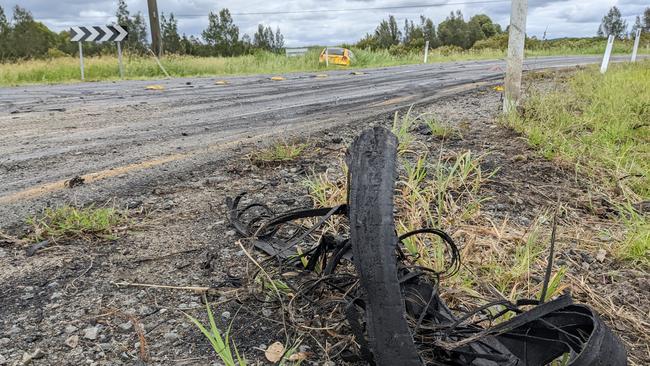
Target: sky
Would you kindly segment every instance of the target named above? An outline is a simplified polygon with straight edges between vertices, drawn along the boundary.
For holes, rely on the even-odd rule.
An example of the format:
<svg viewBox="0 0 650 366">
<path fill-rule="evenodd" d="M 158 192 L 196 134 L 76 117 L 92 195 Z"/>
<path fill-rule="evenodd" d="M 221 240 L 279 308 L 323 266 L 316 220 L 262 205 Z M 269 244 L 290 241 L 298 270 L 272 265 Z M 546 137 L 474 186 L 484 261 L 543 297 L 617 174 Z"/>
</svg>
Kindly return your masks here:
<svg viewBox="0 0 650 366">
<path fill-rule="evenodd" d="M 179 34 L 199 35 L 207 24 L 207 15 L 210 11 L 217 12 L 222 8 L 229 8 L 241 33 L 253 34 L 260 23 L 281 29 L 287 47 L 296 47 L 315 44 L 330 45 L 355 42 L 367 33 L 372 33 L 381 19 L 393 13 L 402 27 L 405 18 L 417 20 L 421 14 L 431 18 L 436 25 L 446 18 L 452 10 L 460 9 L 467 19 L 474 14 L 485 13 L 505 28 L 509 22 L 510 0 L 299 0 L 283 1 L 235 0 L 158 0 L 158 12 L 174 13 L 178 20 Z M 642 14 L 644 8 L 650 5 L 650 0 L 528 0 L 527 34 L 541 38 L 546 31 L 547 38 L 594 36 L 603 16 L 611 6 L 617 5 L 631 28 L 636 15 Z M 9 18 L 12 7 L 17 4 L 31 11 L 35 18 L 57 32 L 75 25 L 102 25 L 114 22 L 117 0 L 0 0 L 0 4 Z M 148 21 L 147 0 L 126 0 L 131 13 L 142 12 Z M 376 9 L 396 6 L 408 6 L 408 8 Z"/>
</svg>

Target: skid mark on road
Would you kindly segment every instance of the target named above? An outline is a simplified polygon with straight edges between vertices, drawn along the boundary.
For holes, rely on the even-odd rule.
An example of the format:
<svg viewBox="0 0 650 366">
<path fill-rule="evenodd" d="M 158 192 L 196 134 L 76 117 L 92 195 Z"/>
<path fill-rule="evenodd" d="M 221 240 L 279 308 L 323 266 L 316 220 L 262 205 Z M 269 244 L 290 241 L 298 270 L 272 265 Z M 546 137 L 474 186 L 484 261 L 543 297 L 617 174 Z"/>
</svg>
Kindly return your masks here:
<svg viewBox="0 0 650 366">
<path fill-rule="evenodd" d="M 89 173 L 82 176 L 86 183 L 91 183 L 162 165 L 170 162 L 186 160 L 200 154 L 211 153 L 229 148 L 246 140 L 257 139 L 275 136 L 278 132 L 266 132 L 253 135 L 245 139 L 241 138 L 209 146 L 193 151 L 168 155 L 140 162 Z M 432 96 L 413 101 L 418 96 L 410 95 L 393 98 L 378 103 L 368 104 L 369 107 L 392 107 L 388 109 L 400 108 L 396 105 L 410 101 L 417 102 L 423 102 L 433 100 L 443 96 L 457 93 L 489 84 L 492 81 L 479 81 L 477 82 L 463 83 L 453 86 L 447 86 L 442 92 Z M 44 195 L 66 189 L 66 180 L 60 180 L 54 182 L 43 184 L 0 197 L 0 204 L 8 204 L 40 197 Z M 277 107 L 270 111 L 289 110 L 302 107 L 303 103 L 289 106 Z M 238 115 L 239 118 L 260 112 L 251 112 Z M 294 128 L 304 128 L 307 126 L 297 126 Z M 303 105 L 310 105 L 314 103 L 307 103 Z"/>
<path fill-rule="evenodd" d="M 414 94 L 409 96 L 405 96 L 393 98 L 377 103 L 371 105 L 371 107 L 384 106 L 386 106 L 396 104 L 402 102 L 408 101 L 413 99 L 415 98 Z"/>
<path fill-rule="evenodd" d="M 185 154 L 175 154 L 141 162 L 92 173 L 81 176 L 86 183 L 90 183 L 108 178 L 119 176 L 133 171 L 140 170 L 157 166 L 170 162 L 180 160 L 188 157 L 194 153 L 189 153 Z M 0 204 L 14 203 L 20 200 L 25 200 L 35 198 L 50 193 L 65 189 L 65 184 L 67 180 L 61 180 L 37 186 L 5 196 L 0 197 Z"/>
</svg>

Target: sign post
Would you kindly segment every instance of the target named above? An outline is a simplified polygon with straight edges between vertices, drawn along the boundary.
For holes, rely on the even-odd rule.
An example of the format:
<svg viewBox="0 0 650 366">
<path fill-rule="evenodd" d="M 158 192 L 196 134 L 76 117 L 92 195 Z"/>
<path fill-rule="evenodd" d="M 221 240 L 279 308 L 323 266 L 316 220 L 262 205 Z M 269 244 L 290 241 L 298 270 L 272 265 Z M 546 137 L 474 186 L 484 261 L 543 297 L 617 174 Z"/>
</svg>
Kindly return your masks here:
<svg viewBox="0 0 650 366">
<path fill-rule="evenodd" d="M 120 78 L 124 79 L 124 74 L 122 58 L 121 42 L 119 41 L 115 43 L 117 44 L 118 57 L 118 61 L 120 74 Z"/>
<path fill-rule="evenodd" d="M 631 60 L 632 63 L 636 62 L 638 48 L 639 46 L 641 31 L 641 29 L 637 29 L 635 37 L 635 40 L 632 53 Z"/>
<path fill-rule="evenodd" d="M 83 51 L 82 42 L 78 42 L 79 50 L 80 63 L 81 79 L 83 82 L 84 78 L 84 68 L 83 55 Z"/>
<path fill-rule="evenodd" d="M 326 67 L 329 67 L 329 58 L 328 47 L 326 47 L 325 50 L 325 55 Z"/>
<path fill-rule="evenodd" d="M 428 52 L 429 46 L 429 42 L 428 39 L 425 43 L 424 58 L 424 64 L 426 64 L 428 59 Z"/>
<path fill-rule="evenodd" d="M 600 71 L 603 75 L 607 70 L 608 66 L 613 46 L 614 40 L 614 35 L 609 35 L 606 48 L 603 59 L 601 65 Z"/>
<path fill-rule="evenodd" d="M 111 25 L 109 26 L 75 26 L 70 29 L 70 40 L 79 43 L 80 66 L 81 70 L 81 80 L 85 79 L 84 71 L 83 52 L 82 42 L 87 41 L 103 42 L 108 41 L 113 41 L 117 43 L 118 53 L 118 59 L 120 72 L 120 76 L 123 77 L 123 71 L 121 45 L 120 43 L 127 37 L 128 33 L 126 29 L 119 25 Z"/>
</svg>

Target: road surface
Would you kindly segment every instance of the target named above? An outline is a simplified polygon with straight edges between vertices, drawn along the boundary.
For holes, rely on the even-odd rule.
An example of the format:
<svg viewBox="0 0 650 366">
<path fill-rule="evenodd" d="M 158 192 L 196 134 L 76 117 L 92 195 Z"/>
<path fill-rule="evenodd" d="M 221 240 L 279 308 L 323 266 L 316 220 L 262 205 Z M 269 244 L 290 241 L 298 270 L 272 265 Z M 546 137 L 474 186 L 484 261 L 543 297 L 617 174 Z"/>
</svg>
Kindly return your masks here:
<svg viewBox="0 0 650 366">
<path fill-rule="evenodd" d="M 215 78 L 183 78 L 159 81 L 95 82 L 46 86 L 0 88 L 0 221 L 0 230 L 23 219 L 26 215 L 46 204 L 73 199 L 82 201 L 107 199 L 123 192 L 149 188 L 151 182 L 159 182 L 197 167 L 217 162 L 239 143 L 269 140 L 273 136 L 286 136 L 318 130 L 355 121 L 363 121 L 411 104 L 425 102 L 503 78 L 505 65 L 502 60 L 415 65 L 362 70 L 356 74 L 343 70 L 314 73 L 299 73 L 284 75 L 285 81 L 272 81 L 269 75 Z M 601 57 L 546 57 L 526 60 L 525 69 L 562 68 L 599 62 Z M 72 193 L 64 188 L 64 181 L 76 176 L 83 176 L 87 183 Z M 163 85 L 164 90 L 147 90 L 146 86 Z M 215 80 L 226 80 L 226 85 L 215 84 Z"/>
</svg>

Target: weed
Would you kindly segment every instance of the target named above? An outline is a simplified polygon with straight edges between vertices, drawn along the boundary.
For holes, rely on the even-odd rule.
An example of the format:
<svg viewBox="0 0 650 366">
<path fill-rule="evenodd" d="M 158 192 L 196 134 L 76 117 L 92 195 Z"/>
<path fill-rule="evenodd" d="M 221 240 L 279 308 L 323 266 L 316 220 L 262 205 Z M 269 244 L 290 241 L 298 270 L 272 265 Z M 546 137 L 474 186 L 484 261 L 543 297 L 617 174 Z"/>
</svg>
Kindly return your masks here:
<svg viewBox="0 0 650 366">
<path fill-rule="evenodd" d="M 348 168 L 346 164 L 341 161 L 341 171 L 338 178 L 331 178 L 332 173 L 328 172 L 317 174 L 313 174 L 307 179 L 303 183 L 307 189 L 316 207 L 332 207 L 346 202 L 347 196 L 346 180 Z"/>
<path fill-rule="evenodd" d="M 247 364 L 246 360 L 239 354 L 235 343 L 230 338 L 231 323 L 225 333 L 224 335 L 216 324 L 212 311 L 207 299 L 205 299 L 206 307 L 209 323 L 209 330 L 197 319 L 187 314 L 185 314 L 192 323 L 199 328 L 199 329 L 209 341 L 213 349 L 225 365 L 226 366 L 246 366 Z"/>
<path fill-rule="evenodd" d="M 425 123 L 429 128 L 433 136 L 435 136 L 444 139 L 455 136 L 460 137 L 459 131 L 452 126 L 448 124 L 440 122 L 434 117 L 429 117 L 424 120 Z"/>
<path fill-rule="evenodd" d="M 416 141 L 414 137 L 410 132 L 414 124 L 418 117 L 413 118 L 411 114 L 413 106 L 411 106 L 407 112 L 401 117 L 399 116 L 399 112 L 395 112 L 393 124 L 392 129 L 392 133 L 397 137 L 398 141 L 398 153 L 403 153 L 408 151 L 411 149 L 411 145 Z"/>
<path fill-rule="evenodd" d="M 619 207 L 619 212 L 621 212 L 621 221 L 625 229 L 626 233 L 625 237 L 617 248 L 615 253 L 619 258 L 639 263 L 645 266 L 650 266 L 650 220 L 630 205 L 626 204 Z"/>
<path fill-rule="evenodd" d="M 54 208 L 45 208 L 41 216 L 28 218 L 27 222 L 31 227 L 31 233 L 29 237 L 30 241 L 39 241 L 47 239 L 58 241 L 68 239 L 91 237 L 112 240 L 116 239 L 118 233 L 122 228 L 120 226 L 127 222 L 127 218 L 126 213 L 110 207 L 97 207 L 91 206 L 84 208 L 78 208 L 67 205 Z"/>
<path fill-rule="evenodd" d="M 265 166 L 283 163 L 295 160 L 302 154 L 307 145 L 302 143 L 298 143 L 282 141 L 274 143 L 267 147 L 256 151 L 249 154 L 249 160 L 254 164 L 258 166 Z"/>
</svg>

